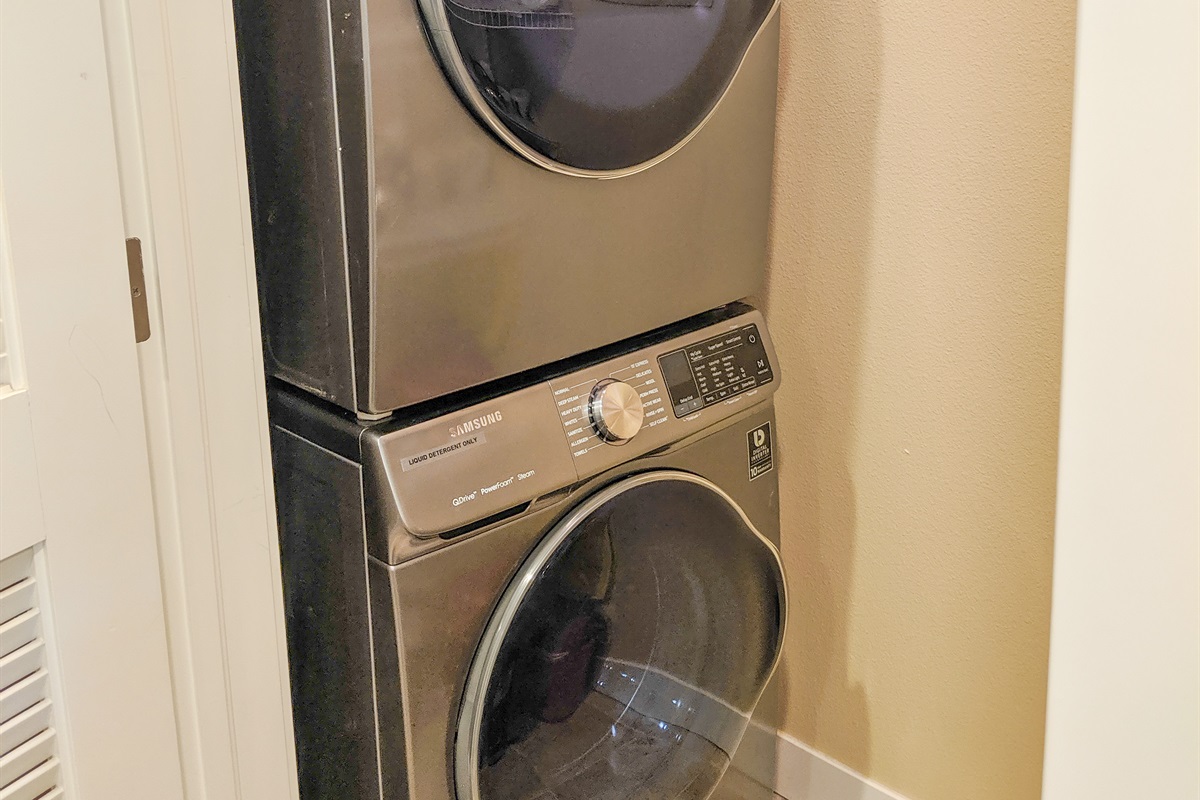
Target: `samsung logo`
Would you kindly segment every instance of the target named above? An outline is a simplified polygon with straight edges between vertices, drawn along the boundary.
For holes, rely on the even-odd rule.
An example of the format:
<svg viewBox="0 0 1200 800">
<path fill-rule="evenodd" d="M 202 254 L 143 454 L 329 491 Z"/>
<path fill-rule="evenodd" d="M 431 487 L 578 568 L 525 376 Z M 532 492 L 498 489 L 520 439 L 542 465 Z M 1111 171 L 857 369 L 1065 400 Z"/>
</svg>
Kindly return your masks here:
<svg viewBox="0 0 1200 800">
<path fill-rule="evenodd" d="M 503 418 L 501 412 L 497 411 L 489 414 L 471 419 L 449 428 L 450 437 L 460 437 L 493 424 L 500 422 Z"/>
</svg>

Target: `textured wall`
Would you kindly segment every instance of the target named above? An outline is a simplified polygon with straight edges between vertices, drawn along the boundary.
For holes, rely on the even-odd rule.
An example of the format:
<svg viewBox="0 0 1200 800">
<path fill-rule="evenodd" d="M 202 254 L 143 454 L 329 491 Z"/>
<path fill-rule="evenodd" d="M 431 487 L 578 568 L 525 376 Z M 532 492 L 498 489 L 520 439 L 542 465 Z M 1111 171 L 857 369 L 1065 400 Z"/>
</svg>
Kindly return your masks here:
<svg viewBox="0 0 1200 800">
<path fill-rule="evenodd" d="M 916 800 L 1032 800 L 1040 794 L 1048 638 L 1075 3 L 1064 0 L 805 0 L 786 4 L 772 265 L 763 298 L 786 376 L 780 393 L 783 545 L 795 594 L 785 669 L 789 733 Z"/>
</svg>

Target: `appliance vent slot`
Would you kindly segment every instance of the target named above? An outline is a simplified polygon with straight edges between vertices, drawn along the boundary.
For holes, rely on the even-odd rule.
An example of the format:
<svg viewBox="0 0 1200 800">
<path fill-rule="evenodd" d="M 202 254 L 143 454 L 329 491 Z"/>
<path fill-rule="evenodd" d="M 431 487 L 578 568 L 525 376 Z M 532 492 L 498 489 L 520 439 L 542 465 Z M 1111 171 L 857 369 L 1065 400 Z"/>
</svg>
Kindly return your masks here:
<svg viewBox="0 0 1200 800">
<path fill-rule="evenodd" d="M 61 786 L 59 753 L 53 713 L 43 619 L 39 606 L 40 593 L 31 549 L 0 561 L 0 800 L 60 800 L 64 796 Z"/>
</svg>

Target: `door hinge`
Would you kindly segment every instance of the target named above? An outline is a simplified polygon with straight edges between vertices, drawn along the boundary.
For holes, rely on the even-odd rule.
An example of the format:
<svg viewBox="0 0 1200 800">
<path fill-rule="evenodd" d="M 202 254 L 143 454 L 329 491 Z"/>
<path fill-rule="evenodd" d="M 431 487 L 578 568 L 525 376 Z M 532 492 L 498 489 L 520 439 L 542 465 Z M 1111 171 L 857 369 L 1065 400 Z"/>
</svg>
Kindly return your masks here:
<svg viewBox="0 0 1200 800">
<path fill-rule="evenodd" d="M 137 237 L 126 239 L 126 248 L 135 337 L 137 343 L 144 342 L 149 339 L 151 332 L 146 288 L 144 274 L 141 241 Z"/>
</svg>

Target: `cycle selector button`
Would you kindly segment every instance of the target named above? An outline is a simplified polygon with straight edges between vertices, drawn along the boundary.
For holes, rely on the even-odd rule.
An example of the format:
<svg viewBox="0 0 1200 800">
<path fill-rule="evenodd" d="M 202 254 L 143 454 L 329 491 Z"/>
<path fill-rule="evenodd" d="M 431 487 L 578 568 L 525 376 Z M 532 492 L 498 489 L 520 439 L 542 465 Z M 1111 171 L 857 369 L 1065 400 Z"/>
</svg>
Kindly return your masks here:
<svg viewBox="0 0 1200 800">
<path fill-rule="evenodd" d="M 593 389 L 588 402 L 589 415 L 598 435 L 604 440 L 610 443 L 617 443 L 631 439 L 641 429 L 644 419 L 644 411 L 641 399 L 636 389 L 624 382 L 610 379 L 599 383 Z"/>
</svg>

